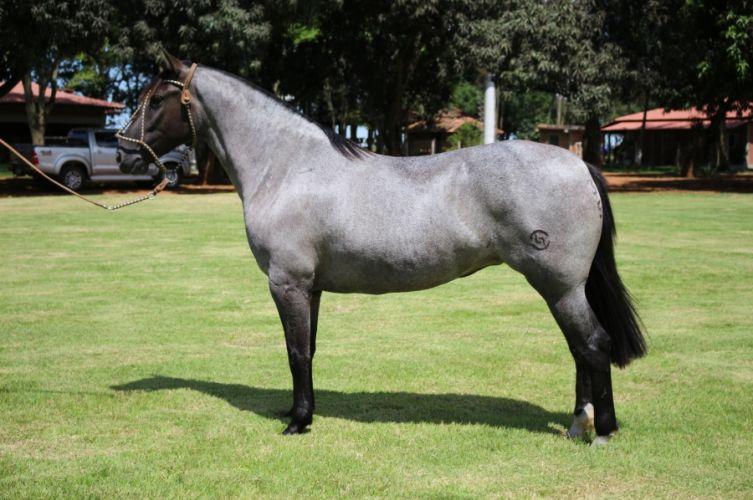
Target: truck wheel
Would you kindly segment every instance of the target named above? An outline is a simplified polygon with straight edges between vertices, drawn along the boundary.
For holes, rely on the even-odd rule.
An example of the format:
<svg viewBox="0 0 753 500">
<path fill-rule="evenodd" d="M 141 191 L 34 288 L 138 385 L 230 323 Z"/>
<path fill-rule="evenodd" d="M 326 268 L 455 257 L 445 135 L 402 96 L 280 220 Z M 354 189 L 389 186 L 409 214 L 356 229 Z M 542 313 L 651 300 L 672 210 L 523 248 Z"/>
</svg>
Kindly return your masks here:
<svg viewBox="0 0 753 500">
<path fill-rule="evenodd" d="M 180 165 L 171 163 L 165 165 L 166 172 L 166 176 L 168 180 L 167 188 L 171 189 L 175 189 L 179 187 L 182 181 L 183 175 L 183 171 Z M 161 181 L 162 177 L 158 176 L 156 180 Z"/>
<path fill-rule="evenodd" d="M 59 177 L 61 183 L 70 189 L 77 190 L 83 186 L 86 176 L 84 169 L 79 166 L 73 165 L 68 166 L 64 166 L 61 170 Z"/>
</svg>

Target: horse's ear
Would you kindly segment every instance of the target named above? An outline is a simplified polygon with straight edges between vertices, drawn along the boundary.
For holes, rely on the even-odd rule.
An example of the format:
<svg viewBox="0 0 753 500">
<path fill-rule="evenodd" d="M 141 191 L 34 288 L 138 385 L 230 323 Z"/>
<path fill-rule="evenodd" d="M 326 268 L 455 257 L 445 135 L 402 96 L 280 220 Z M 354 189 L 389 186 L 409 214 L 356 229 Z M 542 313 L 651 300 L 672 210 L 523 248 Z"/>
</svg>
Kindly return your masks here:
<svg viewBox="0 0 753 500">
<path fill-rule="evenodd" d="M 163 47 L 162 53 L 160 59 L 160 66 L 166 71 L 171 72 L 179 76 L 185 68 L 185 66 L 181 60 L 171 54 L 165 49 Z"/>
</svg>

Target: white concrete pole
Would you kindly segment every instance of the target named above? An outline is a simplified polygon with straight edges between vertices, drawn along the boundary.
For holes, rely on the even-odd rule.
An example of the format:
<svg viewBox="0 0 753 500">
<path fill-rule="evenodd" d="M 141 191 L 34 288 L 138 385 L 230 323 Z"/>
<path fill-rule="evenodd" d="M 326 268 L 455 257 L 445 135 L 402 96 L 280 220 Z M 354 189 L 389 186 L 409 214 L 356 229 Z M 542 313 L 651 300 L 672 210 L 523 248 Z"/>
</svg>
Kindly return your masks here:
<svg viewBox="0 0 753 500">
<path fill-rule="evenodd" d="M 484 144 L 490 144 L 495 142 L 496 134 L 496 118 L 495 85 L 493 79 L 493 75 L 487 74 L 485 83 L 484 116 Z"/>
</svg>

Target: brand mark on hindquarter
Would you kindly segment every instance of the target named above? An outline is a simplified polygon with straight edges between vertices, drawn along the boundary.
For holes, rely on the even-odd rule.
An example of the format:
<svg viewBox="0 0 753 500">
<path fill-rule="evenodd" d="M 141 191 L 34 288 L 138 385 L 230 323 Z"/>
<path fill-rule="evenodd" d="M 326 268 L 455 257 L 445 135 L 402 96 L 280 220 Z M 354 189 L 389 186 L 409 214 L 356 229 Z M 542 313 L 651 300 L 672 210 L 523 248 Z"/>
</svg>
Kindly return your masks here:
<svg viewBox="0 0 753 500">
<path fill-rule="evenodd" d="M 548 232 L 541 230 L 536 230 L 531 233 L 530 238 L 530 244 L 535 248 L 539 250 L 544 250 L 548 248 L 550 244 Z"/>
</svg>

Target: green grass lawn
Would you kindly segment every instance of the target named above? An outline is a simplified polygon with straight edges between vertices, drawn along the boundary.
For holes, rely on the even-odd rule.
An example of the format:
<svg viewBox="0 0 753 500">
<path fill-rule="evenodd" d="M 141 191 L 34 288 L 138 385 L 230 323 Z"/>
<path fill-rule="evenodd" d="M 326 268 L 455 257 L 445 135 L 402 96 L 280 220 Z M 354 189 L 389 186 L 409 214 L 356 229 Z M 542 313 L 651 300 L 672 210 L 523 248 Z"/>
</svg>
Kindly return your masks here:
<svg viewBox="0 0 753 500">
<path fill-rule="evenodd" d="M 309 434 L 283 437 L 284 422 L 277 414 L 291 405 L 290 379 L 282 332 L 265 281 L 247 248 L 239 201 L 233 194 L 167 196 L 111 214 L 61 195 L 0 200 L 0 497 L 210 496 L 325 497 L 336 495 L 405 497 L 572 496 L 753 497 L 753 195 L 667 193 L 612 195 L 619 229 L 618 256 L 624 278 L 636 296 L 649 334 L 651 354 L 613 377 L 620 432 L 607 447 L 596 449 L 563 437 L 573 404 L 574 367 L 562 336 L 543 303 L 522 277 L 502 265 L 427 292 L 379 296 L 325 294 L 323 298 L 315 370 L 317 414 Z"/>
</svg>

